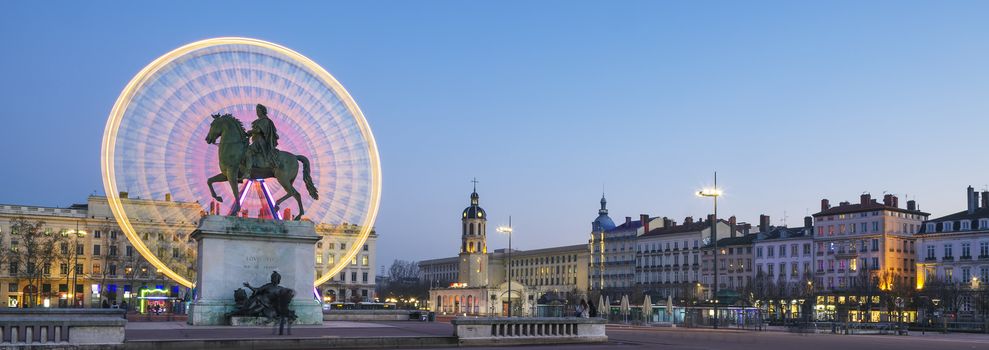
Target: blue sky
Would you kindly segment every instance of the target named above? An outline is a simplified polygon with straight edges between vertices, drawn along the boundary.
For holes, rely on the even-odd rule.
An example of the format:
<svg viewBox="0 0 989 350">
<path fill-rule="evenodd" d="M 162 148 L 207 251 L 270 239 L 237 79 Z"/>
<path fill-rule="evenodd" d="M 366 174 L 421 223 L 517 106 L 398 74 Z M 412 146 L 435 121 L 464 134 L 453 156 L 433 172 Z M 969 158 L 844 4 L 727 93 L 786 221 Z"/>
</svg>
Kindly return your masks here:
<svg viewBox="0 0 989 350">
<path fill-rule="evenodd" d="M 481 203 L 496 225 L 513 216 L 515 246 L 524 249 L 585 242 L 604 186 L 614 221 L 642 213 L 677 218 L 706 215 L 711 203 L 691 195 L 717 172 L 727 193 L 718 212 L 754 223 L 762 212 L 796 226 L 819 206 L 819 199 L 854 200 L 865 190 L 878 197 L 885 191 L 918 200 L 922 209 L 939 215 L 962 210 L 965 186 L 985 187 L 989 180 L 985 148 L 989 103 L 989 2 L 838 1 L 820 2 L 659 1 L 585 2 L 565 1 L 429 2 L 110 2 L 92 3 L 7 1 L 0 4 L 0 35 L 6 52 L 0 55 L 0 101 L 3 105 L 4 137 L 0 138 L 5 187 L 0 202 L 64 207 L 102 189 L 99 168 L 100 140 L 107 115 L 121 89 L 139 69 L 158 56 L 185 43 L 216 36 L 250 36 L 288 46 L 320 63 L 345 85 L 363 109 L 379 143 L 385 179 L 378 224 L 378 265 L 388 265 L 393 258 L 420 259 L 454 255 L 459 243 L 459 213 L 467 204 L 473 176 L 478 178 Z M 491 230 L 489 247 L 504 247 L 508 241 Z"/>
</svg>

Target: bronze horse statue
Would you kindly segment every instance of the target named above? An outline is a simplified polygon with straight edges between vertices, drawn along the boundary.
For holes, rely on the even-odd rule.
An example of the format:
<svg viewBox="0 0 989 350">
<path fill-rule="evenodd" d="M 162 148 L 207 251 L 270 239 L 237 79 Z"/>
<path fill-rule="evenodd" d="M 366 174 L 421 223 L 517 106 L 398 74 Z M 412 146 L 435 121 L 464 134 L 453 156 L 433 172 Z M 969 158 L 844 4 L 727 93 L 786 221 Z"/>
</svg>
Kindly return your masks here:
<svg viewBox="0 0 989 350">
<path fill-rule="evenodd" d="M 277 200 L 272 210 L 277 211 L 280 204 L 290 198 L 295 198 L 300 212 L 293 219 L 298 220 L 305 214 L 300 193 L 294 188 L 293 184 L 298 174 L 299 162 L 303 164 L 303 177 L 308 193 L 314 200 L 318 198 L 318 193 L 310 173 L 310 163 L 306 157 L 279 150 L 277 154 L 277 164 L 269 167 L 254 167 L 248 170 L 244 169 L 244 162 L 248 148 L 248 135 L 242 123 L 230 114 L 214 114 L 206 140 L 207 144 L 215 144 L 219 137 L 219 148 L 218 153 L 220 173 L 208 179 L 208 185 L 212 196 L 217 202 L 222 202 L 222 197 L 218 196 L 213 187 L 213 183 L 227 181 L 235 198 L 232 213 L 240 212 L 240 203 L 236 198 L 239 193 L 239 183 L 245 179 L 254 179 L 275 178 L 287 193 Z"/>
</svg>

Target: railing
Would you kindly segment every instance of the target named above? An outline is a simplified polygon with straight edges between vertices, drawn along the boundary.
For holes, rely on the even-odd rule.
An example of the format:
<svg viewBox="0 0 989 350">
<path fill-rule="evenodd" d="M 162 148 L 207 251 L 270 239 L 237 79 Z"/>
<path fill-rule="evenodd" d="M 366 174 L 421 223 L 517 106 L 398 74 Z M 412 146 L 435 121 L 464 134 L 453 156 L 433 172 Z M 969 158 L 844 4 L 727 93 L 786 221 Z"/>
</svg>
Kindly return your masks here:
<svg viewBox="0 0 989 350">
<path fill-rule="evenodd" d="M 0 349 L 12 345 L 19 346 L 26 345 L 30 346 L 39 345 L 105 345 L 122 344 L 124 340 L 124 327 L 127 321 L 123 318 L 124 310 L 120 309 L 62 309 L 31 308 L 27 309 L 0 309 Z"/>
<path fill-rule="evenodd" d="M 555 318 L 521 318 L 517 317 L 509 318 L 499 317 L 497 318 L 457 318 L 450 321 L 455 326 L 455 334 L 459 339 L 461 344 L 525 343 L 536 341 L 540 343 L 606 342 L 607 338 L 605 331 L 606 320 L 599 318 L 579 318 L 575 317 Z"/>
</svg>

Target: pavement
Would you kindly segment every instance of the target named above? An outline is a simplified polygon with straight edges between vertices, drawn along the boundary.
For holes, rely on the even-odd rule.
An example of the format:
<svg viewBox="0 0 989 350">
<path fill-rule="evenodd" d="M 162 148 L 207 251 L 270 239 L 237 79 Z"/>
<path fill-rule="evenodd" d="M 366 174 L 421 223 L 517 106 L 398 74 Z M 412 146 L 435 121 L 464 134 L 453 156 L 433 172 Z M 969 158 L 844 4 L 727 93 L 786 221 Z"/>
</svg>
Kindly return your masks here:
<svg viewBox="0 0 989 350">
<path fill-rule="evenodd" d="M 754 331 L 723 329 L 696 329 L 619 325 L 607 325 L 608 342 L 601 344 L 571 344 L 566 346 L 567 350 L 639 349 L 698 350 L 704 349 L 747 350 L 795 349 L 804 350 L 876 350 L 989 349 L 989 334 L 948 334 L 911 332 L 910 336 L 878 335 L 801 334 L 773 331 Z M 272 327 L 214 327 L 190 326 L 180 322 L 136 322 L 126 324 L 127 341 L 143 340 L 250 339 L 374 338 L 403 337 L 451 337 L 454 329 L 449 323 L 408 321 L 374 322 L 327 321 L 323 326 L 293 326 L 291 337 L 274 335 Z M 552 345 L 512 346 L 511 348 L 548 349 L 560 347 Z M 501 349 L 505 347 L 474 347 L 471 349 Z"/>
<path fill-rule="evenodd" d="M 323 326 L 292 326 L 291 335 L 277 335 L 274 328 L 269 326 L 261 327 L 198 326 L 190 326 L 183 322 L 130 322 L 126 325 L 125 332 L 127 341 L 160 340 L 225 339 L 310 338 L 320 338 L 335 337 L 339 338 L 354 337 L 451 337 L 454 329 L 450 323 L 406 321 L 374 322 L 325 321 Z"/>
</svg>

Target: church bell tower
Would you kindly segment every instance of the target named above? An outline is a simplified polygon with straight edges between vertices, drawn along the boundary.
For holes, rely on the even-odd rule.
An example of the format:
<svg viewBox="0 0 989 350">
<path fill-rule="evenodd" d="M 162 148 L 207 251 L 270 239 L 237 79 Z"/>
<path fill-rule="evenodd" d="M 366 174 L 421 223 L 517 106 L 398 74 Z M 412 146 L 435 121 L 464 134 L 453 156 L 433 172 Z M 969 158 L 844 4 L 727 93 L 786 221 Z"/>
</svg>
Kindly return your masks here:
<svg viewBox="0 0 989 350">
<path fill-rule="evenodd" d="M 464 209 L 462 216 L 462 242 L 459 257 L 459 275 L 458 282 L 464 284 L 468 287 L 479 287 L 488 285 L 487 267 L 488 259 L 486 244 L 486 230 L 487 216 L 485 212 L 479 205 L 479 197 L 476 191 L 476 179 L 474 189 L 470 196 L 470 206 Z"/>
</svg>

